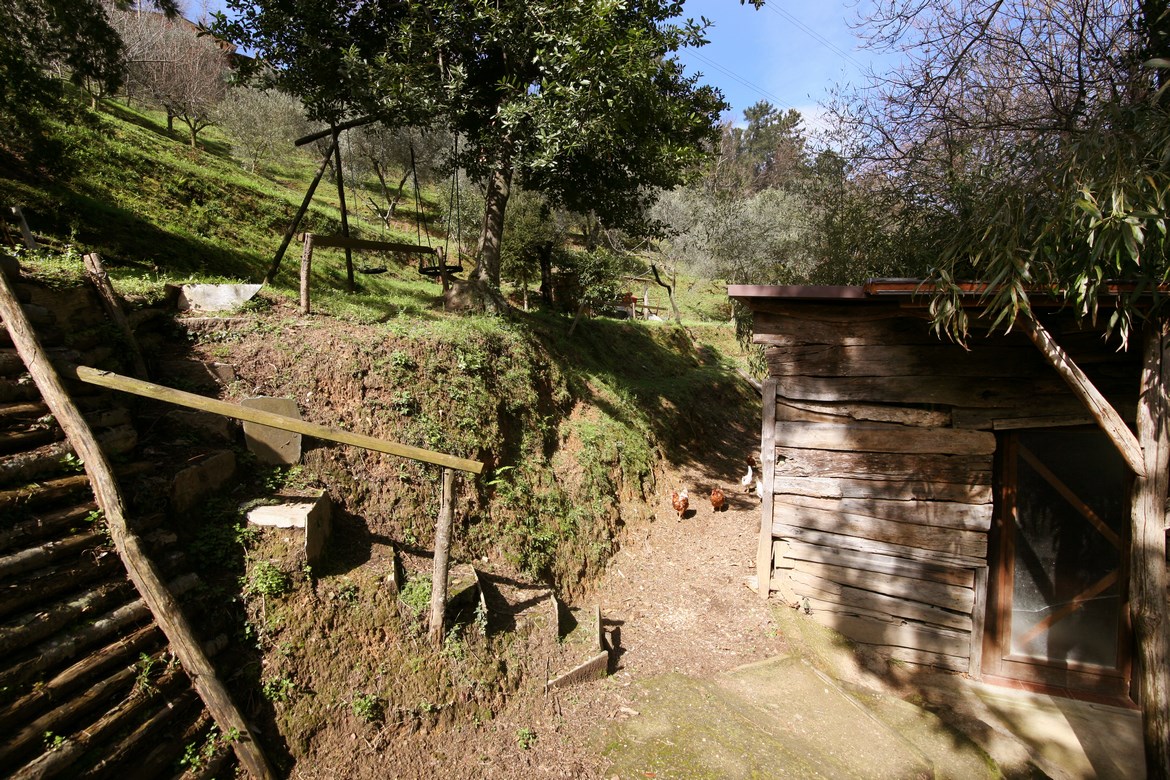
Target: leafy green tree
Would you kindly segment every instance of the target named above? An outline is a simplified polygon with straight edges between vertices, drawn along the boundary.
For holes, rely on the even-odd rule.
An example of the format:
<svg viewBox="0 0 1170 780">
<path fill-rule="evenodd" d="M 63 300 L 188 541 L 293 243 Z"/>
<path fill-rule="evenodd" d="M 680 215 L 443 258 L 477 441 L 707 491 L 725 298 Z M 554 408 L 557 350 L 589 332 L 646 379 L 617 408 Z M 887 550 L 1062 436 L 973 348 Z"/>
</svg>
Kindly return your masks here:
<svg viewBox="0 0 1170 780">
<path fill-rule="evenodd" d="M 570 337 L 574 333 L 582 317 L 587 310 L 601 308 L 617 300 L 623 287 L 624 278 L 636 269 L 637 265 L 630 256 L 605 249 L 598 249 L 588 252 L 563 252 L 560 264 L 564 270 L 570 271 L 577 284 L 575 295 L 577 307 L 569 332 Z"/>
<path fill-rule="evenodd" d="M 494 289 L 499 287 L 501 242 L 513 177 L 518 175 L 525 187 L 543 193 L 552 205 L 583 213 L 593 211 L 609 224 L 636 231 L 648 229 L 644 217 L 655 188 L 676 186 L 702 155 L 724 103 L 717 91 L 686 75 L 674 54 L 681 48 L 705 44 L 702 25 L 677 21 L 682 2 L 648 0 L 621 4 L 598 0 L 442 0 L 427 3 L 396 0 L 326 4 L 311 0 L 228 0 L 237 20 L 220 17 L 215 28 L 225 37 L 256 51 L 273 66 L 285 89 L 301 97 L 315 118 L 334 121 L 357 114 L 373 115 L 392 125 L 441 123 L 465 139 L 457 164 L 487 184 L 475 279 Z"/>
<path fill-rule="evenodd" d="M 800 113 L 793 109 L 781 111 L 766 101 L 761 101 L 744 110 L 745 125 L 741 127 L 730 123 L 722 125 L 719 151 L 715 161 L 709 164 L 708 186 L 715 191 L 748 195 L 765 189 L 797 186 L 806 173 L 807 160 L 806 141 Z"/>
<path fill-rule="evenodd" d="M 65 79 L 79 86 L 89 86 L 96 95 L 113 92 L 121 82 L 123 73 L 121 59 L 122 43 L 108 21 L 100 0 L 5 0 L 0 6 L 0 120 L 7 129 L 0 141 L 0 147 L 15 151 L 44 142 L 40 123 L 42 110 L 59 113 L 70 107 L 62 98 Z M 160 7 L 169 14 L 177 13 L 176 0 L 161 0 Z M 127 7 L 131 0 L 119 0 L 118 6 Z"/>
<path fill-rule="evenodd" d="M 554 253 L 563 247 L 565 239 L 563 222 L 540 194 L 518 188 L 511 198 L 512 202 L 506 216 L 504 237 L 501 248 L 501 275 L 520 287 L 525 310 L 529 308 L 528 292 L 531 285 L 538 280 L 546 296 L 549 288 Z"/>
<path fill-rule="evenodd" d="M 264 90 L 248 87 L 235 87 L 228 90 L 223 100 L 215 108 L 214 119 L 231 137 L 233 155 L 254 173 L 259 164 L 269 161 L 281 153 L 291 153 L 294 149 L 293 141 L 307 131 L 308 124 L 305 119 L 302 106 L 295 98 L 275 90 Z"/>
</svg>

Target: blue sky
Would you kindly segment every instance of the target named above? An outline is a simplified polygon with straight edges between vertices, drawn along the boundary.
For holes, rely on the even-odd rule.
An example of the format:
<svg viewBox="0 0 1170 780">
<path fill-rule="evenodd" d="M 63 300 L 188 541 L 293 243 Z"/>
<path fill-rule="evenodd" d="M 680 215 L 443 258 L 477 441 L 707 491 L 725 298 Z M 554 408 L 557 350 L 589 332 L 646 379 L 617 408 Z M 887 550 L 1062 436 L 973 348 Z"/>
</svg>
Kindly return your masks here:
<svg viewBox="0 0 1170 780">
<path fill-rule="evenodd" d="M 759 11 L 736 0 L 685 0 L 684 16 L 697 18 L 703 15 L 714 23 L 708 32 L 709 45 L 680 53 L 688 72 L 702 71 L 704 82 L 719 87 L 732 107 L 724 119 L 741 122 L 743 110 L 761 99 L 779 107 L 799 109 L 809 125 L 815 126 L 819 103 L 826 99 L 835 84 L 859 81 L 865 68 L 875 61 L 873 53 L 863 49 L 850 24 L 856 19 L 858 0 L 770 0 Z M 197 15 L 204 2 L 211 11 L 222 8 L 222 0 L 187 0 L 189 15 Z"/>
<path fill-rule="evenodd" d="M 781 108 L 796 108 L 810 124 L 815 124 L 818 104 L 827 99 L 834 84 L 859 82 L 866 68 L 883 61 L 864 48 L 851 27 L 857 16 L 857 0 L 771 0 L 758 10 L 734 0 L 685 0 L 685 16 L 695 18 L 705 16 L 714 23 L 707 33 L 709 44 L 701 49 L 683 52 L 680 57 L 690 71 L 702 71 L 703 81 L 720 88 L 732 109 L 724 118 L 741 122 L 743 110 L 761 99 Z"/>
</svg>

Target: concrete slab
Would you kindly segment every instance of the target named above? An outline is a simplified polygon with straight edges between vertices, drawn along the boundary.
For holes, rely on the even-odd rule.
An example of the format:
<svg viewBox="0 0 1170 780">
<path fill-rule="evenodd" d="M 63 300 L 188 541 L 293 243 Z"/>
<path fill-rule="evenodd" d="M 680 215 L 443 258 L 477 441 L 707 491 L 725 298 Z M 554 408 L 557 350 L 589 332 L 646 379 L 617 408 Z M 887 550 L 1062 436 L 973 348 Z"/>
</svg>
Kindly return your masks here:
<svg viewBox="0 0 1170 780">
<path fill-rule="evenodd" d="M 304 550 L 306 561 L 309 565 L 317 565 L 321 559 L 327 541 L 331 531 L 331 502 L 327 494 L 323 493 L 317 496 L 282 502 L 278 504 L 255 507 L 247 513 L 247 519 L 250 524 L 270 527 L 302 530 L 304 537 Z"/>
<path fill-rule="evenodd" d="M 178 298 L 178 307 L 180 311 L 192 310 L 205 311 L 229 311 L 237 308 L 255 296 L 263 286 L 259 284 L 193 284 L 189 285 L 181 285 Z"/>
<path fill-rule="evenodd" d="M 1097 778 L 1101 780 L 1144 780 L 1146 775 L 1140 713 L 1132 710 L 970 682 L 967 686 L 994 718 L 1028 747 L 1037 765 L 1053 778 Z"/>
<path fill-rule="evenodd" d="M 179 472 L 172 483 L 171 500 L 172 509 L 179 514 L 185 513 L 195 506 L 202 498 L 219 489 L 234 477 L 236 466 L 235 454 L 228 449 L 210 455 L 203 460 Z"/>
<path fill-rule="evenodd" d="M 613 727 L 606 754 L 619 778 L 668 777 L 739 779 L 758 778 L 993 778 L 999 774 L 977 746 L 930 714 L 891 697 L 880 697 L 884 705 L 902 711 L 902 728 L 892 728 L 872 711 L 870 702 L 861 700 L 798 657 L 782 657 L 747 666 L 705 681 L 672 673 L 646 682 L 637 708 L 641 714 Z"/>
<path fill-rule="evenodd" d="M 243 422 L 243 428 L 247 447 L 261 462 L 271 465 L 294 465 L 300 462 L 302 438 L 300 434 L 250 422 Z M 241 405 L 290 417 L 302 419 L 295 398 L 255 397 L 242 400 Z"/>
</svg>

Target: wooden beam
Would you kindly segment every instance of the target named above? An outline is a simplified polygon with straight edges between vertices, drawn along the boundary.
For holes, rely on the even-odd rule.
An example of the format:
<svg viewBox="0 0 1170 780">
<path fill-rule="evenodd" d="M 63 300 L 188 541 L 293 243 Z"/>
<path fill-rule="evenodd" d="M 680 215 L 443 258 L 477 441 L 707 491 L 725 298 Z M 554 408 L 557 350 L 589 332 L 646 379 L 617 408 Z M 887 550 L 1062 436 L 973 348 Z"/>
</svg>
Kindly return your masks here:
<svg viewBox="0 0 1170 780">
<path fill-rule="evenodd" d="M 1138 435 L 1144 455 L 1145 470 L 1134 481 L 1131 498 L 1130 608 L 1136 635 L 1136 686 L 1141 704 L 1147 778 L 1170 779 L 1170 627 L 1168 623 L 1166 542 L 1164 522 L 1170 460 L 1170 323 L 1163 317 L 1146 324 L 1144 354 L 1137 420 Z"/>
<path fill-rule="evenodd" d="M 1037 320 L 1031 317 L 1022 316 L 1017 319 L 1017 323 L 1030 338 L 1048 361 L 1087 408 L 1102 429 L 1109 437 L 1132 471 L 1140 477 L 1146 476 L 1146 469 L 1141 446 L 1122 418 L 1084 373 Z"/>
<path fill-rule="evenodd" d="M 480 462 L 346 431 L 194 394 L 131 378 L 114 373 L 82 366 L 63 368 L 62 374 L 86 383 L 117 390 L 169 403 L 293 432 L 319 439 L 327 440 L 476 474 L 482 473 L 483 466 Z"/>
<path fill-rule="evenodd" d="M 136 338 L 122 308 L 122 301 L 114 289 L 99 255 L 95 253 L 83 254 L 83 260 L 87 275 L 97 291 L 107 314 L 114 323 L 125 342 L 125 346 L 129 349 L 133 371 L 136 377 L 143 380 L 149 380 L 146 364 Z"/>
<path fill-rule="evenodd" d="M 343 122 L 329 129 L 319 131 L 300 137 L 293 142 L 295 146 L 302 146 L 332 135 L 333 133 L 355 128 L 378 121 L 376 117 L 370 116 L 367 116 Z"/>
<path fill-rule="evenodd" d="M 310 284 L 311 264 L 315 237 L 313 233 L 305 234 L 300 270 L 300 315 L 308 315 L 311 309 L 310 296 Z"/>
<path fill-rule="evenodd" d="M 349 239 L 349 230 L 342 161 L 339 140 L 340 131 L 335 127 L 333 131 L 333 145 L 336 180 L 339 198 L 342 233 L 345 238 Z M 356 290 L 352 258 L 352 249 L 346 246 L 345 253 L 348 291 L 352 292 Z"/>
<path fill-rule="evenodd" d="M 263 284 L 271 284 L 274 279 L 284 255 L 313 198 L 316 189 L 333 155 L 334 148 L 336 137 L 324 156 L 316 173 L 297 212 L 285 233 L 281 243 L 263 280 Z M 326 136 L 332 131 L 325 131 Z"/>
<path fill-rule="evenodd" d="M 82 460 L 97 502 L 104 514 L 110 536 L 132 581 L 151 611 L 197 691 L 224 734 L 239 734 L 231 743 L 241 763 L 254 778 L 266 780 L 276 775 L 208 659 L 174 596 L 163 581 L 159 571 L 126 521 L 124 503 L 111 466 L 88 425 L 72 401 L 39 342 L 7 277 L 0 272 L 0 314 L 14 343 L 48 406 Z"/>
<path fill-rule="evenodd" d="M 762 398 L 763 414 L 761 440 L 760 465 L 764 493 L 761 505 L 761 524 L 759 534 L 756 568 L 758 579 L 757 591 L 760 598 L 766 600 L 769 595 L 769 586 L 772 568 L 772 557 L 773 515 L 776 451 L 775 443 L 776 427 L 775 417 L 778 379 L 772 375 L 764 379 Z"/>
<path fill-rule="evenodd" d="M 315 248 L 343 248 L 402 253 L 419 253 L 434 254 L 437 250 L 433 247 L 410 244 L 369 240 L 330 235 L 312 234 L 306 234 L 306 237 L 312 236 Z"/>
<path fill-rule="evenodd" d="M 429 632 L 431 643 L 440 648 L 443 642 L 447 593 L 450 545 L 454 498 L 454 472 L 449 468 L 443 468 L 441 506 L 436 528 L 433 564 Z"/>
</svg>

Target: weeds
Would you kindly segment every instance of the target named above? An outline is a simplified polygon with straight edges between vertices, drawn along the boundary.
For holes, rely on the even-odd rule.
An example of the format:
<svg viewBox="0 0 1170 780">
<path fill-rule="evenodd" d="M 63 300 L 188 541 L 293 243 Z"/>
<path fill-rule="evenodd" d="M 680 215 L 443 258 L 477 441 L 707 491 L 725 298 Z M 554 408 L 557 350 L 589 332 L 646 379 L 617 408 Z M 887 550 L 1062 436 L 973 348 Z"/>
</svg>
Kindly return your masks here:
<svg viewBox="0 0 1170 780">
<path fill-rule="evenodd" d="M 399 594 L 399 600 L 409 608 L 416 617 L 430 606 L 432 581 L 424 574 L 420 573 L 409 579 Z"/>
<path fill-rule="evenodd" d="M 267 700 L 274 703 L 290 701 L 297 689 L 296 686 L 288 676 L 277 677 L 266 680 L 262 683 L 262 693 Z"/>
<path fill-rule="evenodd" d="M 537 740 L 536 732 L 530 727 L 525 726 L 517 729 L 515 737 L 517 746 L 523 750 L 527 750 L 531 748 Z"/>
<path fill-rule="evenodd" d="M 252 595 L 257 595 L 267 598 L 276 598 L 284 595 L 291 590 L 291 581 L 287 574 L 276 565 L 268 561 L 258 561 L 253 564 L 250 574 L 243 583 L 244 593 Z"/>
<path fill-rule="evenodd" d="M 157 665 L 161 661 L 144 652 L 140 654 L 139 659 L 136 665 L 138 670 L 136 675 L 135 684 L 135 689 L 140 692 L 148 695 L 153 693 L 157 690 L 151 681 L 151 677 Z"/>
<path fill-rule="evenodd" d="M 353 699 L 351 705 L 354 715 L 363 721 L 371 723 L 379 721 L 383 719 L 385 710 L 384 703 L 376 694 L 357 694 Z"/>
</svg>

